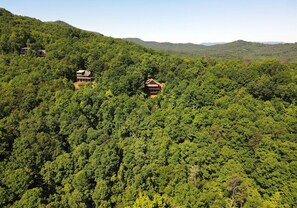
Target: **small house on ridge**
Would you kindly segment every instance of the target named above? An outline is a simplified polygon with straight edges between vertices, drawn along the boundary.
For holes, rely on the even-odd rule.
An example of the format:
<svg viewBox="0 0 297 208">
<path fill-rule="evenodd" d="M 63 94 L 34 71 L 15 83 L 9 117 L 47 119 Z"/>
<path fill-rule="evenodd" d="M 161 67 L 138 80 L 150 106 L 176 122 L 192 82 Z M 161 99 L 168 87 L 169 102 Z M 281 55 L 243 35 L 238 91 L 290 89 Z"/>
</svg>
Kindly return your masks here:
<svg viewBox="0 0 297 208">
<path fill-rule="evenodd" d="M 87 70 L 78 70 L 76 73 L 76 78 L 77 82 L 90 82 L 92 79 L 92 72 Z"/>
<path fill-rule="evenodd" d="M 46 55 L 46 51 L 44 49 L 40 49 L 36 51 L 32 49 L 29 47 L 23 47 L 22 49 L 21 47 L 20 53 L 21 55 L 25 55 L 27 52 L 31 51 L 35 52 L 37 57 L 45 57 Z"/>
<path fill-rule="evenodd" d="M 148 95 L 152 96 L 150 95 L 157 95 L 160 91 L 161 93 L 161 90 L 162 84 L 153 79 L 148 79 L 145 83 L 145 91 Z"/>
</svg>

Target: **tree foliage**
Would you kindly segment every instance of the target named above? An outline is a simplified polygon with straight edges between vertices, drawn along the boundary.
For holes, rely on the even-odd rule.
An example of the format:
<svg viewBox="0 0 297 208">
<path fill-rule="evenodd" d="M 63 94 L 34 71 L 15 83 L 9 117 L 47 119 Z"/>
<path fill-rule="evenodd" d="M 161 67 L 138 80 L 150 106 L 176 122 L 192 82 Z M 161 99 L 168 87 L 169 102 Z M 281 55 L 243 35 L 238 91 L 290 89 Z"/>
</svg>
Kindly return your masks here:
<svg viewBox="0 0 297 208">
<path fill-rule="evenodd" d="M 38 20 L 13 15 L 2 8 L 0 14 L 0 96 L 0 207 L 185 207 L 297 207 L 297 108 L 296 104 L 297 86 L 297 63 L 282 63 L 277 60 L 265 60 L 261 62 L 247 62 L 232 60 L 224 61 L 175 57 L 138 46 L 128 42 L 81 30 L 60 22 L 43 23 Z M 95 74 L 96 87 L 92 88 L 91 84 L 77 90 L 73 87 L 76 70 L 88 68 Z M 150 77 L 165 83 L 162 93 L 154 98 L 148 97 L 143 91 L 144 83 Z M 27 46 L 35 49 L 46 48 L 46 57 L 38 57 L 33 53 L 19 54 L 21 48 Z"/>
</svg>

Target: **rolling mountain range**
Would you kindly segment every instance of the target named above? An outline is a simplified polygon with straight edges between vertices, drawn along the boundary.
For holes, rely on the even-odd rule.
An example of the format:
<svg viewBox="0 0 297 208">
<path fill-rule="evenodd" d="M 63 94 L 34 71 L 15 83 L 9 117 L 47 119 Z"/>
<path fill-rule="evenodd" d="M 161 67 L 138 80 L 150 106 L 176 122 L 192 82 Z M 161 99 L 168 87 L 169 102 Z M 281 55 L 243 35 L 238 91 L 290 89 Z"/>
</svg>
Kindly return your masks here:
<svg viewBox="0 0 297 208">
<path fill-rule="evenodd" d="M 153 49 L 164 51 L 174 54 L 179 55 L 190 57 L 210 57 L 222 59 L 230 59 L 253 60 L 261 60 L 269 58 L 274 58 L 279 59 L 283 61 L 297 61 L 297 43 L 275 43 L 271 44 L 270 42 L 265 43 L 249 42 L 241 40 L 236 41 L 228 43 L 210 44 L 204 44 L 180 43 L 176 43 L 162 42 L 162 43 L 151 41 L 144 41 L 140 39 L 136 38 L 125 38 L 125 40 Z"/>
</svg>

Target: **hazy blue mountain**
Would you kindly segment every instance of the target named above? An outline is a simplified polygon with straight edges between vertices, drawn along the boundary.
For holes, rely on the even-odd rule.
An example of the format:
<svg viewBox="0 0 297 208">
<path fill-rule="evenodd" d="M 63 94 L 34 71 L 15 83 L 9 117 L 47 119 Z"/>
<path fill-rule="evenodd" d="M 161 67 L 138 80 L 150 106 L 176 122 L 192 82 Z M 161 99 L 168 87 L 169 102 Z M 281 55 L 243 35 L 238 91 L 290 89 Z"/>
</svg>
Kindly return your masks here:
<svg viewBox="0 0 297 208">
<path fill-rule="evenodd" d="M 225 44 L 228 42 L 204 42 L 202 43 L 200 44 L 202 45 L 209 46 L 218 45 Z"/>
<path fill-rule="evenodd" d="M 273 45 L 278 44 L 286 44 L 286 42 L 279 41 L 281 42 L 275 41 L 269 41 L 265 42 L 262 42 L 260 43 Z"/>
</svg>

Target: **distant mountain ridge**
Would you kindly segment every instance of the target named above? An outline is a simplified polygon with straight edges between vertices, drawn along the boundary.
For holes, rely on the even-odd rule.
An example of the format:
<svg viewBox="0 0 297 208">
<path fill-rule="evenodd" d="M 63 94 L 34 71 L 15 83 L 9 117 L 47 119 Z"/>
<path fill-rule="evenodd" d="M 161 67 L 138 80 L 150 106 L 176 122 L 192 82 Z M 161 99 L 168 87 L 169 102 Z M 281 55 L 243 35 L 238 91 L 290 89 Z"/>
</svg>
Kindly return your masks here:
<svg viewBox="0 0 297 208">
<path fill-rule="evenodd" d="M 185 43 L 178 43 L 162 42 L 148 41 L 144 41 L 138 38 L 125 38 L 123 39 L 143 46 L 159 50 L 174 51 L 183 52 L 196 51 L 196 50 L 201 48 L 205 48 L 206 46 L 201 44 Z"/>
<path fill-rule="evenodd" d="M 156 42 L 154 41 L 144 41 L 138 38 L 127 38 L 123 39 L 146 47 L 171 53 L 184 56 L 197 57 L 211 57 L 223 59 L 231 59 L 254 60 L 261 60 L 269 58 L 276 58 L 285 61 L 297 61 L 297 43 L 271 42 L 260 43 L 256 42 L 250 42 L 239 40 L 233 42 L 227 43 L 217 42 L 219 43 L 205 43 L 201 44 L 185 43 Z"/>
<path fill-rule="evenodd" d="M 229 43 L 231 42 L 202 42 L 204 43 L 200 43 L 200 45 L 211 46 L 216 45 L 220 45 Z M 286 42 L 280 41 L 266 41 L 264 42 L 253 42 L 256 43 L 260 43 L 269 45 L 282 44 L 286 44 Z"/>
</svg>

